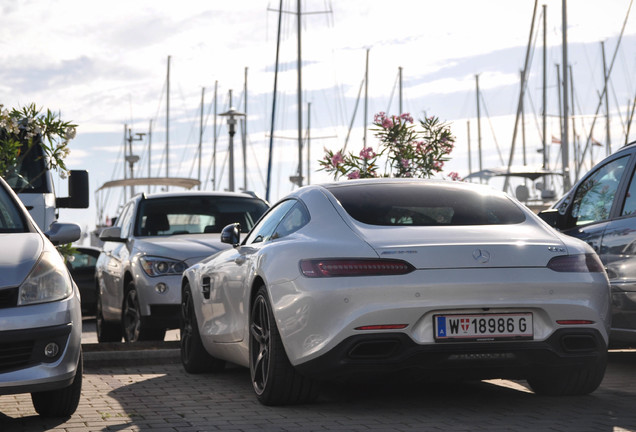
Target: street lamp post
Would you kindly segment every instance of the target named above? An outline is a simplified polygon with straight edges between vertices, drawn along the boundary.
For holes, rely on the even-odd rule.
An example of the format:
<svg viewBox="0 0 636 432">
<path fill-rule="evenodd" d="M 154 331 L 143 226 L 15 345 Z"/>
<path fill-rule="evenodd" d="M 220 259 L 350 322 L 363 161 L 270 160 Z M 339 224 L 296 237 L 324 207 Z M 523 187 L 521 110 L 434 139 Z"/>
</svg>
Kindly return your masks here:
<svg viewBox="0 0 636 432">
<path fill-rule="evenodd" d="M 228 111 L 218 115 L 220 116 L 227 117 L 228 128 L 229 132 L 229 164 L 230 168 L 229 189 L 231 191 L 235 191 L 234 161 L 234 157 L 233 138 L 236 131 L 235 127 L 237 123 L 236 117 L 245 117 L 245 113 L 239 112 L 232 106 Z"/>
<path fill-rule="evenodd" d="M 146 134 L 144 133 L 136 133 L 134 138 L 130 128 L 128 128 L 128 135 L 126 139 L 128 143 L 129 147 L 129 154 L 125 156 L 125 160 L 129 163 L 130 177 L 132 180 L 134 177 L 134 164 L 139 161 L 139 156 L 133 154 L 133 150 L 132 145 L 133 141 L 141 141 Z M 131 184 L 131 197 L 135 195 L 134 185 Z"/>
</svg>

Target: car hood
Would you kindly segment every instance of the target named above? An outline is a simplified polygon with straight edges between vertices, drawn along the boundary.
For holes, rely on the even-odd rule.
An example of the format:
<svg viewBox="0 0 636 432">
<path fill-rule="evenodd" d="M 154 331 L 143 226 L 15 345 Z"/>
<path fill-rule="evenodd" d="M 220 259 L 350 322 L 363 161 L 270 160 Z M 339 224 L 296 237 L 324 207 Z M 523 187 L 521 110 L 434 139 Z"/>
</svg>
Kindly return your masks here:
<svg viewBox="0 0 636 432">
<path fill-rule="evenodd" d="M 568 254 L 567 246 L 556 234 L 541 226 L 530 224 L 521 225 L 424 227 L 383 227 L 357 226 L 361 237 L 374 248 L 380 257 L 401 259 L 409 262 L 417 268 L 471 268 L 494 267 L 544 267 L 553 256 Z"/>
<path fill-rule="evenodd" d="M 0 253 L 0 288 L 17 287 L 24 281 L 34 266 L 42 251 L 43 247 L 43 241 L 40 235 L 36 233 L 12 233 L 8 234 L 0 234 L 0 244 L 9 245 L 11 246 Z"/>
<path fill-rule="evenodd" d="M 175 235 L 167 237 L 152 237 L 135 240 L 135 248 L 140 254 L 158 256 L 186 261 L 189 266 L 204 258 L 223 250 L 231 247 L 230 245 L 220 242 L 220 234 L 205 234 L 203 235 Z"/>
</svg>

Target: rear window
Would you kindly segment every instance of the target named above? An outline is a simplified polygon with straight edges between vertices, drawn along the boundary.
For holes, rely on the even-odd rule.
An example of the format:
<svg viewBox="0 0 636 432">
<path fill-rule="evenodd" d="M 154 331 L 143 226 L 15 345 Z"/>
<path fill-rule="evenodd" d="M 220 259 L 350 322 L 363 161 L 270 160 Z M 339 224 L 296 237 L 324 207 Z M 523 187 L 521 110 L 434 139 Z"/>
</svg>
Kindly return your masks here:
<svg viewBox="0 0 636 432">
<path fill-rule="evenodd" d="M 516 224 L 525 221 L 525 215 L 517 205 L 505 196 L 479 193 L 479 191 L 460 188 L 452 185 L 415 183 L 356 183 L 349 185 L 336 185 L 326 187 L 338 200 L 349 215 L 358 221 L 366 224 L 388 226 L 439 226 Z"/>
</svg>

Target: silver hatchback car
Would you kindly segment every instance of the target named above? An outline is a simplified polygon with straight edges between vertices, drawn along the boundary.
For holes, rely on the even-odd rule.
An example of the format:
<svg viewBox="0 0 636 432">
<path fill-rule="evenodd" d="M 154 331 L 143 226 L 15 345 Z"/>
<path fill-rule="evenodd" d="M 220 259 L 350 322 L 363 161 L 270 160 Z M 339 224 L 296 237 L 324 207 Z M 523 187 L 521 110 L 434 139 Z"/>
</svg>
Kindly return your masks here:
<svg viewBox="0 0 636 432">
<path fill-rule="evenodd" d="M 144 340 L 163 340 L 167 329 L 179 328 L 181 293 L 181 275 L 186 268 L 219 251 L 231 247 L 219 241 L 221 230 L 228 224 L 239 223 L 242 231 L 248 232 L 268 207 L 265 201 L 246 193 L 187 191 L 138 195 L 125 204 L 114 226 L 104 229 L 99 236 L 105 243 L 96 264 L 97 296 L 96 327 L 99 342 L 120 342 L 123 334 L 125 342 L 134 342 Z"/>
<path fill-rule="evenodd" d="M 68 417 L 74 413 L 79 403 L 82 381 L 82 367 L 81 344 L 82 322 L 79 290 L 72 279 L 62 257 L 53 244 L 70 243 L 80 238 L 80 227 L 76 224 L 53 223 L 47 232 L 42 233 L 18 198 L 0 177 L 0 292 L 0 394 L 31 393 L 34 408 L 43 417 Z"/>
</svg>

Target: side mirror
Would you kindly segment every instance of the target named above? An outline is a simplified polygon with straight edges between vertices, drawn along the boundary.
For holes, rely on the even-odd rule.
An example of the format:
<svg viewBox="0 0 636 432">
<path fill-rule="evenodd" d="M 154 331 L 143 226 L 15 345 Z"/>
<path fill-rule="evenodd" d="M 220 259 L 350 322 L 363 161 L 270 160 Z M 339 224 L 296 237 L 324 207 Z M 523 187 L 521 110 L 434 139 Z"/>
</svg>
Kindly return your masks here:
<svg viewBox="0 0 636 432">
<path fill-rule="evenodd" d="M 88 172 L 84 170 L 71 170 L 70 173 L 68 183 L 69 197 L 61 197 L 56 199 L 56 207 L 61 208 L 89 208 L 89 181 Z"/>
<path fill-rule="evenodd" d="M 121 227 L 109 227 L 102 230 L 99 235 L 100 240 L 104 241 L 104 242 L 108 241 L 115 242 L 125 242 L 126 239 L 121 238 Z"/>
<path fill-rule="evenodd" d="M 48 230 L 44 233 L 54 245 L 57 245 L 71 243 L 80 239 L 81 235 L 81 229 L 79 225 L 75 223 L 66 223 L 52 222 Z"/>
<path fill-rule="evenodd" d="M 557 209 L 547 209 L 549 210 L 545 210 L 538 213 L 538 216 L 549 225 L 554 228 L 558 228 L 558 224 L 559 214 Z"/>
<path fill-rule="evenodd" d="M 239 245 L 240 241 L 240 228 L 239 230 L 240 224 L 238 223 L 234 223 L 224 227 L 221 233 L 221 242 L 224 243 L 230 244 L 235 247 Z"/>
</svg>

